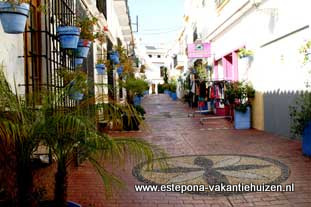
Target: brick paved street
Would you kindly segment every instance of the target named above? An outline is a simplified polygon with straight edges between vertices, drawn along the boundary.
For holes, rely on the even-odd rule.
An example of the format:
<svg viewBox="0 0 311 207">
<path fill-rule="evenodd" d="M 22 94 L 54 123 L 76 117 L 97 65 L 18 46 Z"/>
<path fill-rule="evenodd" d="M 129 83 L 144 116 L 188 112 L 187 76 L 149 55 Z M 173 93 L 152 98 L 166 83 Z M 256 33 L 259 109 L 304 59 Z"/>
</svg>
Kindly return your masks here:
<svg viewBox="0 0 311 207">
<path fill-rule="evenodd" d="M 85 207 L 97 206 L 110 207 L 130 207 L 134 206 L 147 207 L 206 207 L 211 206 L 216 207 L 235 206 L 239 207 L 256 206 L 271 206 L 276 207 L 278 206 L 311 207 L 311 159 L 301 155 L 301 145 L 299 141 L 291 140 L 275 135 L 260 131 L 252 130 L 248 130 L 238 131 L 233 129 L 231 123 L 226 120 L 209 120 L 203 126 L 199 122 L 199 116 L 189 118 L 187 115 L 191 111 L 188 106 L 180 102 L 174 102 L 166 95 L 152 95 L 144 98 L 143 105 L 147 111 L 146 120 L 147 126 L 143 130 L 136 132 L 112 132 L 111 135 L 116 136 L 124 136 L 141 137 L 164 148 L 170 156 L 187 155 L 208 155 L 215 154 L 248 155 L 270 158 L 281 162 L 288 166 L 290 170 L 289 178 L 281 184 L 283 184 L 295 182 L 295 192 L 253 193 L 248 193 L 228 196 L 216 195 L 218 196 L 171 193 L 156 193 L 148 192 L 140 193 L 134 192 L 134 184 L 141 183 L 132 174 L 133 166 L 128 165 L 123 168 L 117 168 L 114 172 L 126 181 L 127 189 L 120 190 L 119 194 L 105 199 L 103 186 L 100 178 L 92 167 L 87 163 L 82 164 L 77 170 L 72 171 L 69 181 L 69 200 L 73 200 L 81 203 Z"/>
</svg>

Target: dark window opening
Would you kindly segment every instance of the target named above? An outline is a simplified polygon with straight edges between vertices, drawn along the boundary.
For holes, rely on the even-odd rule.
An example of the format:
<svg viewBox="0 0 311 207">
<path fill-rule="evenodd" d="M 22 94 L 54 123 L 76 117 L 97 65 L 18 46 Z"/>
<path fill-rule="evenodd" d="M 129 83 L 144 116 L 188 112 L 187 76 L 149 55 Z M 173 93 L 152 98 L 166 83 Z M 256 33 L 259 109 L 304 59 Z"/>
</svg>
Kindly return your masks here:
<svg viewBox="0 0 311 207">
<path fill-rule="evenodd" d="M 152 58 L 152 55 L 151 54 L 147 55 L 150 57 L 148 58 Z"/>
<path fill-rule="evenodd" d="M 96 0 L 97 9 L 105 16 L 105 17 L 107 21 L 107 0 Z"/>
</svg>

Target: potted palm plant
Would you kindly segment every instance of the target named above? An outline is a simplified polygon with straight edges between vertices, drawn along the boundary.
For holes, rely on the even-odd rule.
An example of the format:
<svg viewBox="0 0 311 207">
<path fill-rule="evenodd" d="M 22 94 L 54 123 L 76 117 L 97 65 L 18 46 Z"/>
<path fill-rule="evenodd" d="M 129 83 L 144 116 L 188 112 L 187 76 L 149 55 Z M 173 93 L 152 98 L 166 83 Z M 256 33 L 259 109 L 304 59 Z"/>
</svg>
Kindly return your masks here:
<svg viewBox="0 0 311 207">
<path fill-rule="evenodd" d="M 291 127 L 291 131 L 294 136 L 302 137 L 302 151 L 304 155 L 311 156 L 311 94 L 310 92 L 306 92 L 302 94 L 297 98 L 295 105 L 291 106 L 290 107 Z"/>
<path fill-rule="evenodd" d="M 30 5 L 29 4 L 29 0 L 4 0 L 0 1 L 0 18 L 1 22 L 4 32 L 11 34 L 17 34 L 22 33 L 24 32 L 27 18 L 28 18 Z"/>
<path fill-rule="evenodd" d="M 6 169 L 6 173 L 1 175 L 5 177 L 9 181 L 13 179 L 14 186 L 12 189 L 10 199 L 13 199 L 14 206 L 21 207 L 29 206 L 30 207 L 36 207 L 38 204 L 34 196 L 33 197 L 35 191 L 33 181 L 33 176 L 32 154 L 38 146 L 40 141 L 40 140 L 35 137 L 37 126 L 42 120 L 39 112 L 33 108 L 32 95 L 26 95 L 28 101 L 26 101 L 25 96 L 20 96 L 17 92 L 14 93 L 9 83 L 8 83 L 1 68 L 0 70 L 0 150 L 0 157 L 6 159 L 2 159 L 0 164 L 2 168 Z"/>
<path fill-rule="evenodd" d="M 88 17 L 84 17 L 77 20 L 77 26 L 81 28 L 81 32 L 79 41 L 78 42 L 78 46 L 76 52 L 76 57 L 82 58 L 86 58 L 88 54 L 92 41 L 94 41 L 96 37 L 96 35 L 94 32 L 94 27 L 97 23 L 98 19 L 94 17 L 90 18 Z"/>
<path fill-rule="evenodd" d="M 51 110 L 49 103 L 52 101 L 47 99 L 44 105 L 49 106 L 42 109 L 46 111 L 44 118 L 44 123 L 42 123 L 42 127 L 38 127 L 40 138 L 44 139 L 47 146 L 49 146 L 56 160 L 57 166 L 57 171 L 55 175 L 54 206 L 61 207 L 65 207 L 69 206 L 67 199 L 67 192 L 68 166 L 72 165 L 78 156 L 79 161 L 87 160 L 91 163 L 103 179 L 106 188 L 106 192 L 110 192 L 112 187 L 118 187 L 122 186 L 122 182 L 114 176 L 109 174 L 104 167 L 103 162 L 120 160 L 120 164 L 127 160 L 128 155 L 133 155 L 135 159 L 142 160 L 152 160 L 156 152 L 152 146 L 143 140 L 131 138 L 128 139 L 124 138 L 113 139 L 104 134 L 99 133 L 96 126 L 96 117 L 86 111 L 90 109 L 101 110 L 107 113 L 106 120 L 111 121 L 119 120 L 123 113 L 133 114 L 134 110 L 129 106 L 124 105 L 102 104 L 97 104 L 81 105 L 70 110 L 63 109 L 55 111 Z"/>
<path fill-rule="evenodd" d="M 250 100 L 255 97 L 255 91 L 251 85 L 243 82 L 235 82 L 231 83 L 226 83 L 226 88 L 225 95 L 231 106 L 233 106 L 234 110 L 234 127 L 237 129 L 247 129 L 251 128 L 251 104 Z"/>
</svg>

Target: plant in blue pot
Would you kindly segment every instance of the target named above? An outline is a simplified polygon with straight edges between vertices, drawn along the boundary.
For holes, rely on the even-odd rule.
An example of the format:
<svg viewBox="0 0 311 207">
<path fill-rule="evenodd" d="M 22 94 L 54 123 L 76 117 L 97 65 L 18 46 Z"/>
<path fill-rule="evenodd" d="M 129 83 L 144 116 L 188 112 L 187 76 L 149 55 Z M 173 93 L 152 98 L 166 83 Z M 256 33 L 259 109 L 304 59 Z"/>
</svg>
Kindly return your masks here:
<svg viewBox="0 0 311 207">
<path fill-rule="evenodd" d="M 112 62 L 114 64 L 120 64 L 120 60 L 119 53 L 116 51 L 112 51 L 111 53 L 110 51 L 109 58 Z"/>
<path fill-rule="evenodd" d="M 29 4 L 29 0 L 2 0 L 4 1 L 0 1 L 0 19 L 4 32 L 8 33 L 9 34 L 19 34 L 24 32 L 26 23 L 29 13 L 30 6 Z"/>
<path fill-rule="evenodd" d="M 57 28 L 57 35 L 59 39 L 61 48 L 66 49 L 75 49 L 77 48 L 80 34 L 80 28 L 75 26 L 60 26 L 58 27 Z"/>
<path fill-rule="evenodd" d="M 106 62 L 102 59 L 98 59 L 97 62 L 96 66 L 95 67 L 96 70 L 98 75 L 104 75 L 104 74 L 106 67 L 104 63 Z"/>
<path fill-rule="evenodd" d="M 118 67 L 117 70 L 118 75 L 121 76 L 124 70 L 124 67 L 122 65 Z"/>
<path fill-rule="evenodd" d="M 251 99 L 255 97 L 255 91 L 251 85 L 247 83 L 237 81 L 237 82 L 226 83 L 226 88 L 225 93 L 226 99 L 230 104 L 230 108 L 233 108 L 234 112 L 234 125 L 235 129 L 247 129 L 251 128 Z"/>
<path fill-rule="evenodd" d="M 81 32 L 79 41 L 78 42 L 78 46 L 76 52 L 76 57 L 82 58 L 86 58 L 88 55 L 89 50 L 92 43 L 96 38 L 96 34 L 94 32 L 94 26 L 97 24 L 98 20 L 97 18 L 93 17 L 91 18 L 86 16 L 82 18 L 79 18 L 77 21 L 77 26 L 81 28 Z"/>
<path fill-rule="evenodd" d="M 291 127 L 291 131 L 294 137 L 302 137 L 302 150 L 303 154 L 307 156 L 311 156 L 311 92 L 304 92 L 298 97 L 294 105 L 290 106 Z"/>
<path fill-rule="evenodd" d="M 59 75 L 62 79 L 65 87 L 65 91 L 67 92 L 70 99 L 74 100 L 79 101 L 83 100 L 84 96 L 84 95 L 87 91 L 88 86 L 87 79 L 87 75 L 85 72 L 78 70 L 72 71 L 65 68 L 63 68 L 59 71 Z"/>
</svg>

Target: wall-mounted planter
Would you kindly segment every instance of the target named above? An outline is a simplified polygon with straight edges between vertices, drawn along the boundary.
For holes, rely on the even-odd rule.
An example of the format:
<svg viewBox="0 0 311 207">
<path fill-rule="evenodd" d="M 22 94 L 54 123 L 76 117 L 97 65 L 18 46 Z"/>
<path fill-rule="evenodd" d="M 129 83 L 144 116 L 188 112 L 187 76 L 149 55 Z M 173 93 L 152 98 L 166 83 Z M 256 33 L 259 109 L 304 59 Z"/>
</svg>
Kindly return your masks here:
<svg viewBox="0 0 311 207">
<path fill-rule="evenodd" d="M 70 99 L 78 101 L 81 101 L 83 99 L 84 95 L 84 94 L 78 91 L 71 91 L 69 95 Z"/>
<path fill-rule="evenodd" d="M 78 42 L 78 46 L 76 52 L 76 57 L 82 58 L 86 58 L 88 55 L 89 50 L 92 42 L 88 40 L 80 39 Z"/>
<path fill-rule="evenodd" d="M 85 94 L 81 93 L 81 91 L 73 87 L 75 85 L 75 81 L 71 81 L 70 83 L 69 94 L 69 98 L 73 100 L 80 101 L 83 99 L 84 95 Z"/>
<path fill-rule="evenodd" d="M 109 56 L 109 57 L 113 64 L 120 64 L 119 56 L 118 52 L 112 52 Z"/>
<path fill-rule="evenodd" d="M 302 148 L 303 154 L 307 156 L 311 156 L 311 122 L 309 122 L 305 128 L 302 136 Z"/>
<path fill-rule="evenodd" d="M 123 72 L 124 69 L 123 66 L 120 66 L 117 70 L 118 75 L 121 76 Z"/>
<path fill-rule="evenodd" d="M 76 57 L 74 61 L 75 67 L 76 67 L 83 64 L 84 59 L 82 58 L 78 58 Z"/>
<path fill-rule="evenodd" d="M 77 48 L 80 34 L 80 28 L 72 26 L 59 26 L 61 27 L 57 27 L 57 35 L 59 38 L 61 46 L 61 48 L 66 49 L 75 49 Z"/>
<path fill-rule="evenodd" d="M 103 64 L 96 64 L 95 68 L 96 68 L 98 75 L 104 75 L 105 67 L 105 65 Z"/>
<path fill-rule="evenodd" d="M 235 110 L 234 111 L 234 125 L 235 129 L 250 129 L 251 127 L 251 111 L 250 107 L 247 107 L 247 109 L 245 113 Z"/>
<path fill-rule="evenodd" d="M 25 27 L 26 23 L 29 13 L 29 7 L 30 7 L 28 3 L 24 3 L 17 5 L 6 2 L 0 2 L 0 18 L 1 22 L 4 32 L 8 33 L 9 34 L 17 34 L 22 33 L 25 31 Z"/>
</svg>

